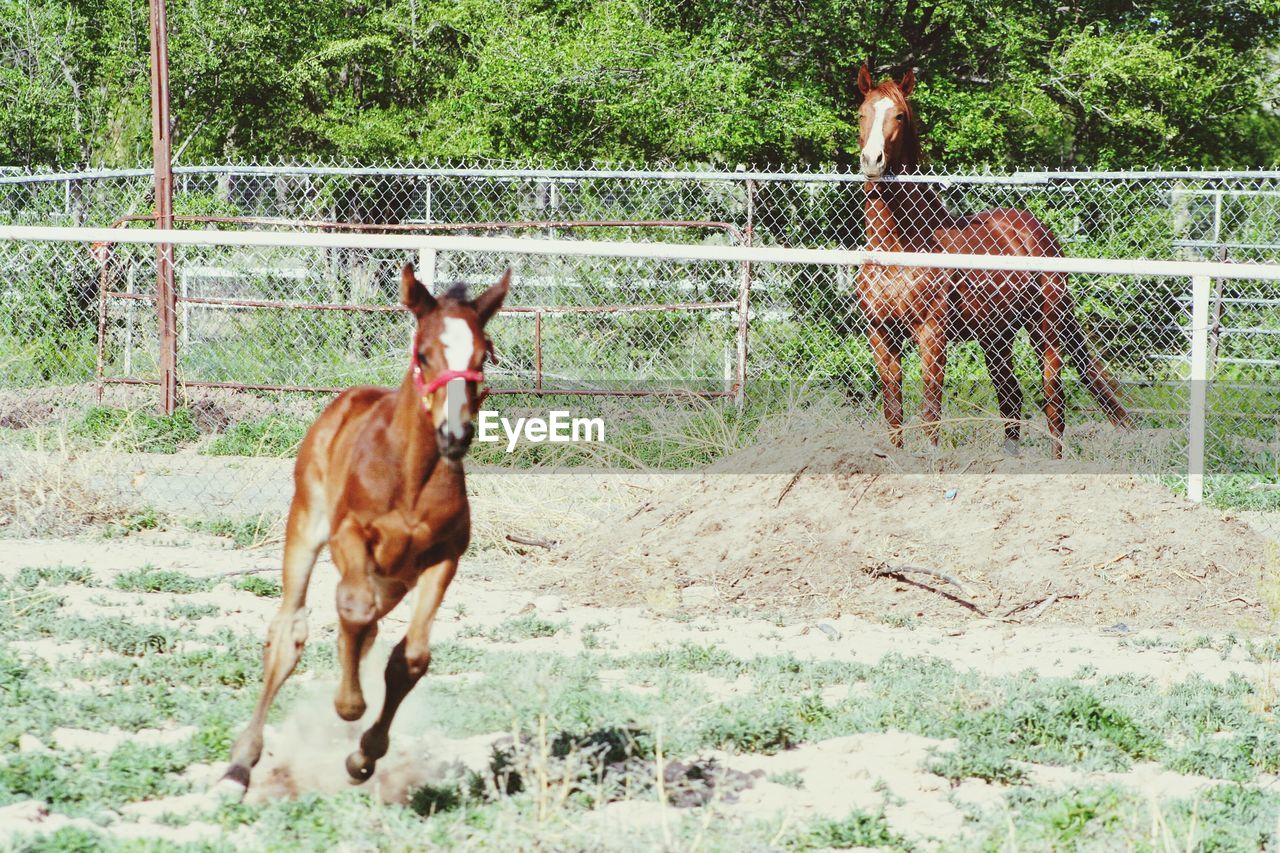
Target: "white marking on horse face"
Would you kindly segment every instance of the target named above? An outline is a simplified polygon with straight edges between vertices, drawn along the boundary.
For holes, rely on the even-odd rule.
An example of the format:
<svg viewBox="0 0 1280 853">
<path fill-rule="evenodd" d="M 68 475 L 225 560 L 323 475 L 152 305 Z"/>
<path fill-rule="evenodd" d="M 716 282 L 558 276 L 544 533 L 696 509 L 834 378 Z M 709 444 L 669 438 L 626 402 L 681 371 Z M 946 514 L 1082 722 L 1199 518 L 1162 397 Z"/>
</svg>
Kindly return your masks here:
<svg viewBox="0 0 1280 853">
<path fill-rule="evenodd" d="M 464 319 L 453 317 L 447 317 L 443 319 L 444 329 L 440 337 L 448 370 L 468 370 L 474 350 L 474 336 L 469 323 Z M 466 397 L 466 379 L 451 379 L 445 386 L 446 400 L 445 430 L 454 437 L 462 437 L 464 423 L 462 415 L 462 407 Z"/>
<path fill-rule="evenodd" d="M 885 152 L 885 119 L 888 112 L 894 105 L 891 98 L 884 97 L 875 103 L 871 129 L 868 135 L 867 141 L 861 152 L 861 162 L 863 173 L 868 177 L 878 177 L 883 171 L 883 156 Z M 882 161 L 876 163 L 878 157 Z"/>
</svg>

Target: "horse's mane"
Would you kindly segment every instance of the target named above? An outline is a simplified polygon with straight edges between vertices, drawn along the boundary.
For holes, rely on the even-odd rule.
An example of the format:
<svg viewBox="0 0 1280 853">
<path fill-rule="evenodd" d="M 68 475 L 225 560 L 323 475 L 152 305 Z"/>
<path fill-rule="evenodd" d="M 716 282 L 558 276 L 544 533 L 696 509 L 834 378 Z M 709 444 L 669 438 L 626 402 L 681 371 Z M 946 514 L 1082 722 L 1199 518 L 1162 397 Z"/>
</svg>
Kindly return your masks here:
<svg viewBox="0 0 1280 853">
<path fill-rule="evenodd" d="M 460 303 L 464 303 L 468 301 L 468 290 L 465 282 L 459 281 L 449 286 L 443 297 Z"/>
</svg>

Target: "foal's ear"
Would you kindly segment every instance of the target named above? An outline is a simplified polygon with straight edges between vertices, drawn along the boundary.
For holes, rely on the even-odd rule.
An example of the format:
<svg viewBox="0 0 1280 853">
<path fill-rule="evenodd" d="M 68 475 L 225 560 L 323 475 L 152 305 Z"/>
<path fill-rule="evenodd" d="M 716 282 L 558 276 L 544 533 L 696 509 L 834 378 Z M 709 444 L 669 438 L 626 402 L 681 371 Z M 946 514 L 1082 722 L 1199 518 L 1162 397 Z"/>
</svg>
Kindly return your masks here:
<svg viewBox="0 0 1280 853">
<path fill-rule="evenodd" d="M 406 263 L 402 269 L 401 283 L 402 303 L 417 316 L 421 316 L 435 309 L 437 304 L 436 300 L 416 277 L 413 263 Z"/>
<path fill-rule="evenodd" d="M 858 73 L 857 80 L 859 91 L 865 96 L 874 86 L 870 70 L 865 62 Z"/>
<path fill-rule="evenodd" d="M 909 97 L 914 90 L 916 83 L 916 77 L 914 69 L 909 69 L 904 76 L 899 86 L 904 97 Z"/>
<path fill-rule="evenodd" d="M 502 305 L 508 293 L 511 275 L 511 270 L 508 266 L 497 283 L 488 289 L 472 302 L 483 327 Z"/>
</svg>

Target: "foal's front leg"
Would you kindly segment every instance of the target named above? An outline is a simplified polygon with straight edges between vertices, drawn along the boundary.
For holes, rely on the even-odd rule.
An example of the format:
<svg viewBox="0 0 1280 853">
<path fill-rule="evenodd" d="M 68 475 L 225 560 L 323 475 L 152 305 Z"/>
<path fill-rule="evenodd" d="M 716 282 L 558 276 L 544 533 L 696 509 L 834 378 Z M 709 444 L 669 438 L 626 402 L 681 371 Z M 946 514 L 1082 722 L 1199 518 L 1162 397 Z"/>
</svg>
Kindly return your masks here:
<svg viewBox="0 0 1280 853">
<path fill-rule="evenodd" d="M 341 523 L 331 539 L 330 550 L 341 575 L 335 595 L 339 623 L 338 656 L 341 673 L 339 685 L 335 698 L 335 710 L 343 720 L 358 720 L 365 712 L 366 706 L 359 678 L 359 663 L 376 638 L 380 606 L 371 580 L 375 567 L 369 551 L 366 529 L 353 518 L 348 517 Z"/>
<path fill-rule="evenodd" d="M 901 351 L 896 337 L 874 322 L 868 330 L 869 343 L 874 356 L 881 387 L 884 417 L 889 429 L 889 438 L 893 446 L 901 448 L 903 444 L 902 427 L 903 416 Z"/>
<path fill-rule="evenodd" d="M 945 316 L 941 317 L 936 316 L 927 319 L 914 328 L 914 335 L 920 350 L 923 385 L 922 417 L 925 435 L 935 448 L 939 443 L 939 424 L 941 420 L 947 345 L 946 336 Z"/>
<path fill-rule="evenodd" d="M 389 728 L 400 704 L 428 668 L 431 660 L 430 631 L 444 595 L 456 572 L 457 560 L 452 557 L 430 567 L 420 575 L 416 584 L 417 597 L 406 635 L 393 649 L 385 670 L 386 693 L 383 708 L 377 720 L 362 736 L 359 748 L 347 757 L 346 767 L 354 782 L 363 782 L 372 776 L 377 762 L 389 749 Z"/>
</svg>

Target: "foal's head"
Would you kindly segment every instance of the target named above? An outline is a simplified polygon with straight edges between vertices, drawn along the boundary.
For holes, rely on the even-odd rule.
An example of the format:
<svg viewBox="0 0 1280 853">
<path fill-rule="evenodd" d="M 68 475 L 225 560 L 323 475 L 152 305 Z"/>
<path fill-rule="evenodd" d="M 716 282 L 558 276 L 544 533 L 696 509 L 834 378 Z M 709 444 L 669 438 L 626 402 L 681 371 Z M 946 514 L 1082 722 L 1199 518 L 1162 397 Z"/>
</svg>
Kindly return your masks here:
<svg viewBox="0 0 1280 853">
<path fill-rule="evenodd" d="M 907 100 L 915 88 L 915 73 L 910 69 L 899 84 L 889 78 L 874 86 L 869 68 L 864 63 L 858 75 L 858 88 L 864 96 L 859 115 L 860 129 L 861 173 L 869 179 L 876 179 L 887 174 L 915 171 L 920 161 L 920 145 L 913 112 Z"/>
<path fill-rule="evenodd" d="M 482 370 L 488 350 L 484 327 L 501 306 L 508 292 L 511 272 L 507 270 L 497 283 L 473 300 L 467 299 L 465 285 L 456 285 L 441 297 L 433 297 L 416 277 L 412 263 L 402 269 L 402 302 L 416 315 L 417 323 L 412 348 L 414 378 L 424 411 L 430 414 L 435 427 L 438 450 L 448 459 L 457 460 L 465 454 L 473 437 L 473 419 L 479 407 L 478 383 L 484 380 Z"/>
</svg>

